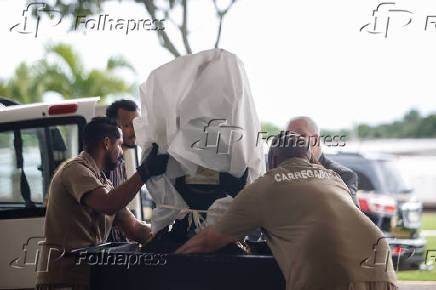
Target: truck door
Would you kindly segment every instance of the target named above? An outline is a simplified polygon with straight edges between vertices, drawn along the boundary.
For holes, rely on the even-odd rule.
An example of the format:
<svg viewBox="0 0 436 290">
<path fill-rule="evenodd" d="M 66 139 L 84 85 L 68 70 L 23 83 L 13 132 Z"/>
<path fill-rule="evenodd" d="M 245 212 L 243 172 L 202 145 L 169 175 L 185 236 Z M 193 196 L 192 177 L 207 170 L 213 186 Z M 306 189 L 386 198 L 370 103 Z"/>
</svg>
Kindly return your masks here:
<svg viewBox="0 0 436 290">
<path fill-rule="evenodd" d="M 53 174 L 62 163 L 78 154 L 82 148 L 81 139 L 81 133 L 86 122 L 84 117 L 68 117 L 45 118 L 7 123 L 0 123 L 0 230 L 1 234 L 0 243 L 0 289 L 13 289 L 34 288 L 36 275 L 38 269 L 36 268 L 40 245 L 43 240 L 43 226 L 48 189 Z"/>
</svg>

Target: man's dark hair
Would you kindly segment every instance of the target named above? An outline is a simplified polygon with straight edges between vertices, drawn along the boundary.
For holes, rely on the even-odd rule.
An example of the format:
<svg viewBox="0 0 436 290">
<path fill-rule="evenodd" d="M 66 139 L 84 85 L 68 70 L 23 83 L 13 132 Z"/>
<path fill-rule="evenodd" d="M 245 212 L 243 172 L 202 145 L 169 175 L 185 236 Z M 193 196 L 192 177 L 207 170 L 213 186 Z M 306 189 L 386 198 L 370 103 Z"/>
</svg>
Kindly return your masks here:
<svg viewBox="0 0 436 290">
<path fill-rule="evenodd" d="M 309 141 L 298 134 L 290 131 L 286 131 L 286 134 L 280 133 L 274 137 L 271 143 L 270 148 L 268 154 L 268 165 L 269 169 L 272 169 L 272 160 L 274 156 L 276 160 L 277 165 L 286 160 L 290 158 L 298 157 L 310 159 L 312 154 L 310 145 Z"/>
<path fill-rule="evenodd" d="M 100 143 L 105 137 L 109 137 L 112 143 L 114 143 L 116 139 L 121 138 L 118 125 L 115 121 L 107 117 L 95 117 L 85 126 L 84 131 L 84 147 L 87 152 L 94 152 L 98 147 Z"/>
<path fill-rule="evenodd" d="M 106 112 L 106 116 L 112 119 L 116 120 L 118 116 L 118 112 L 120 108 L 131 112 L 138 111 L 139 109 L 135 102 L 131 100 L 124 99 L 122 100 L 117 100 L 107 107 Z"/>
</svg>

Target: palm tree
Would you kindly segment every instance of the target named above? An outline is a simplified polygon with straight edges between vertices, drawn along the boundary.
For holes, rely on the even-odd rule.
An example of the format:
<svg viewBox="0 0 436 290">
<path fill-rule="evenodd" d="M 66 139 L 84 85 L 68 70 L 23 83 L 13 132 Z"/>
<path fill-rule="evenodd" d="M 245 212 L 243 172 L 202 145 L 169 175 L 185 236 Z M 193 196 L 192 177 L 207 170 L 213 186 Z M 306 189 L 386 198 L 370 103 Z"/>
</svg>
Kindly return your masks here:
<svg viewBox="0 0 436 290">
<path fill-rule="evenodd" d="M 118 68 L 126 68 L 133 72 L 136 70 L 125 59 L 120 56 L 116 57 L 111 57 L 107 62 L 105 70 L 100 70 L 94 69 L 88 72 L 84 68 L 80 56 L 72 49 L 71 45 L 61 43 L 54 45 L 48 45 L 46 48 L 46 58 L 40 61 L 36 67 L 38 69 L 36 81 L 41 84 L 45 91 L 53 91 L 59 93 L 66 99 L 94 96 L 100 96 L 103 102 L 107 95 L 114 94 L 131 93 L 133 88 L 115 74 Z M 59 61 L 50 63 L 47 59 L 52 56 Z"/>
<path fill-rule="evenodd" d="M 0 97 L 8 97 L 17 101 L 21 103 L 31 103 L 38 102 L 42 100 L 42 94 L 38 93 L 38 91 L 41 91 L 41 86 L 35 81 L 34 66 L 28 66 L 25 62 L 21 62 L 15 70 L 12 78 L 7 81 L 2 81 L 0 84 Z"/>
<path fill-rule="evenodd" d="M 117 69 L 124 68 L 134 72 L 134 68 L 122 56 L 112 57 L 107 61 L 105 70 L 100 70 L 94 69 L 87 72 L 84 68 L 80 55 L 74 51 L 71 45 L 60 43 L 47 45 L 45 49 L 45 57 L 30 66 L 23 62 L 16 68 L 14 75 L 9 81 L 0 81 L 0 95 L 4 97 L 9 97 L 24 104 L 37 102 L 41 101 L 44 93 L 51 91 L 57 92 L 65 98 L 63 99 L 69 99 L 94 96 L 100 96 L 103 102 L 108 95 L 127 94 L 133 93 L 133 86 L 128 84 L 121 78 L 116 75 Z"/>
</svg>

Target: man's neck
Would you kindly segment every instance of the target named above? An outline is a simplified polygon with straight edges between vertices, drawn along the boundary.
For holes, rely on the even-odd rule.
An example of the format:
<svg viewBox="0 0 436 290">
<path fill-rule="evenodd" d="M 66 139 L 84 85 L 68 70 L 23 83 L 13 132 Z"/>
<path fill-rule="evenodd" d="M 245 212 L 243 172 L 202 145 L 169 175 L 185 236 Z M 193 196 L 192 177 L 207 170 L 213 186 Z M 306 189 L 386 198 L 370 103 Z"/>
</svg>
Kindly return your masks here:
<svg viewBox="0 0 436 290">
<path fill-rule="evenodd" d="M 89 155 L 93 158 L 96 165 L 101 171 L 104 171 L 105 167 L 104 160 L 103 156 L 99 156 L 102 155 L 95 152 L 88 152 Z"/>
<path fill-rule="evenodd" d="M 278 165 L 280 166 L 282 164 L 290 162 L 294 162 L 300 160 L 298 161 L 302 161 L 310 163 L 309 159 L 305 156 L 298 156 L 294 157 L 291 157 L 279 162 Z"/>
</svg>

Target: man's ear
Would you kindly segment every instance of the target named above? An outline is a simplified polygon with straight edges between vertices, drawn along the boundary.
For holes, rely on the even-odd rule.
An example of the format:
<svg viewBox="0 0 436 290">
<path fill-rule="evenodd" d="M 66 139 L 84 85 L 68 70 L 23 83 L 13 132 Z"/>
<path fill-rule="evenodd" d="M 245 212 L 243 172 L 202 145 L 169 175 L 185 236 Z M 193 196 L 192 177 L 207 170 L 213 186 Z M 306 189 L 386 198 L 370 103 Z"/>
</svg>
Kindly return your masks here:
<svg viewBox="0 0 436 290">
<path fill-rule="evenodd" d="M 103 141 L 104 143 L 104 147 L 106 151 L 108 151 L 112 143 L 111 139 L 109 137 L 105 137 Z"/>
<path fill-rule="evenodd" d="M 309 162 L 313 164 L 319 164 L 318 160 L 315 157 L 312 150 L 310 150 L 310 155 Z"/>
<path fill-rule="evenodd" d="M 320 138 L 319 134 L 315 134 L 311 136 L 310 145 L 313 147 L 319 146 L 319 141 L 320 143 L 319 138 Z"/>
</svg>

